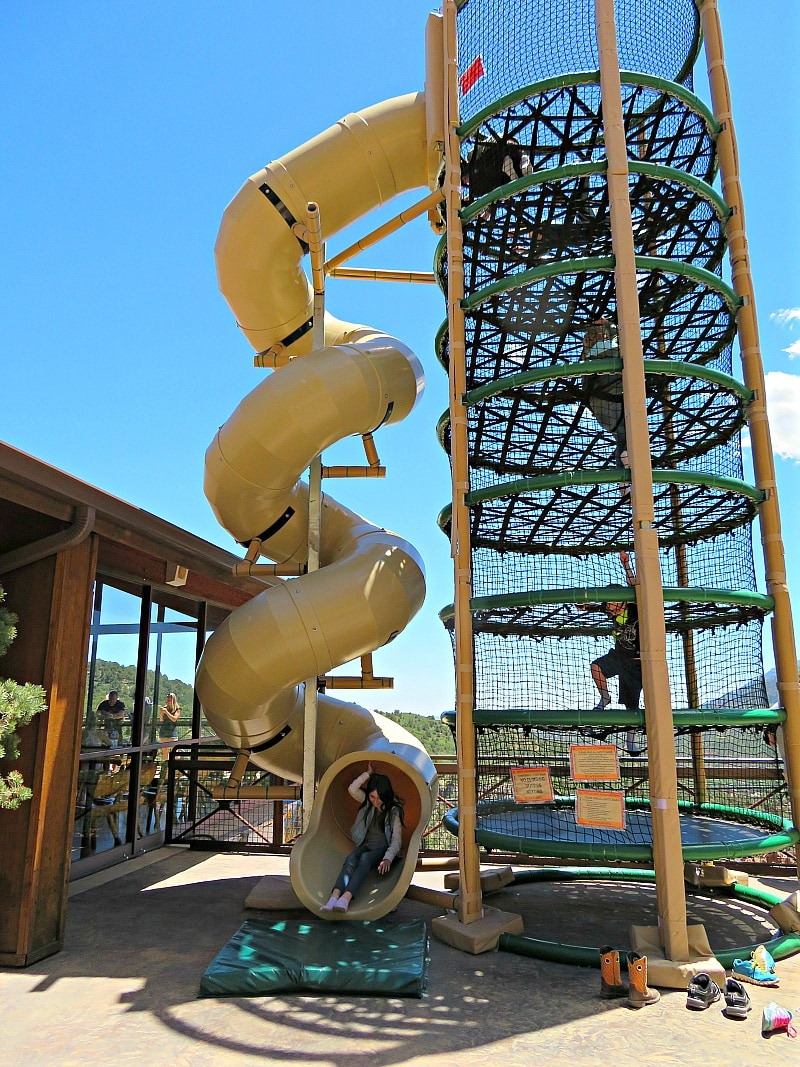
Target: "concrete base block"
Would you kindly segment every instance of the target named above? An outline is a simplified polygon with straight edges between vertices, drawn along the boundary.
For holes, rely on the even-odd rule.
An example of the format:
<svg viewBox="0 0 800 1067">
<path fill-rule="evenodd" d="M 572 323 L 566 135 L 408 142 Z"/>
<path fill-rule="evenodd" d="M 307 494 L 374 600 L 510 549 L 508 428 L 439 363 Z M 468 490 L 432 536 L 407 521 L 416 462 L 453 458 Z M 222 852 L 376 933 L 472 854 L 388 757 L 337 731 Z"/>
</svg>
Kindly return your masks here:
<svg viewBox="0 0 800 1067">
<path fill-rule="evenodd" d="M 450 909 L 454 908 L 457 894 L 443 889 L 438 889 L 427 886 L 419 885 L 412 882 L 407 891 L 406 898 L 437 907 L 444 907 Z"/>
<path fill-rule="evenodd" d="M 459 950 L 473 954 L 496 950 L 501 933 L 523 934 L 523 921 L 522 916 L 486 907 L 482 918 L 468 924 L 462 924 L 454 911 L 434 918 L 431 924 L 432 933 L 439 940 Z"/>
<path fill-rule="evenodd" d="M 692 977 L 701 972 L 707 973 L 721 988 L 725 989 L 726 973 L 724 967 L 713 955 L 704 926 L 699 924 L 687 926 L 689 946 L 689 959 L 681 961 L 668 960 L 660 943 L 660 932 L 658 927 L 630 926 L 631 948 L 640 955 L 647 957 L 647 984 L 654 987 L 685 990 Z"/>
<path fill-rule="evenodd" d="M 697 864 L 690 862 L 684 862 L 684 881 L 693 886 L 726 887 L 734 884 L 749 885 L 749 878 L 746 873 L 734 871 L 721 864 Z"/>
<path fill-rule="evenodd" d="M 480 871 L 480 877 L 481 893 L 485 895 L 497 892 L 513 882 L 514 876 L 511 866 L 501 868 Z M 460 872 L 453 872 L 445 875 L 444 880 L 444 887 L 449 890 L 458 891 L 460 884 Z"/>
<path fill-rule="evenodd" d="M 800 892 L 795 892 L 783 901 L 775 905 L 770 909 L 769 913 L 783 933 L 800 933 Z"/>
<path fill-rule="evenodd" d="M 245 900 L 245 907 L 254 909 L 282 911 L 287 910 L 305 910 L 304 906 L 297 897 L 292 887 L 290 877 L 285 875 L 267 875 L 260 879 Z"/>
</svg>

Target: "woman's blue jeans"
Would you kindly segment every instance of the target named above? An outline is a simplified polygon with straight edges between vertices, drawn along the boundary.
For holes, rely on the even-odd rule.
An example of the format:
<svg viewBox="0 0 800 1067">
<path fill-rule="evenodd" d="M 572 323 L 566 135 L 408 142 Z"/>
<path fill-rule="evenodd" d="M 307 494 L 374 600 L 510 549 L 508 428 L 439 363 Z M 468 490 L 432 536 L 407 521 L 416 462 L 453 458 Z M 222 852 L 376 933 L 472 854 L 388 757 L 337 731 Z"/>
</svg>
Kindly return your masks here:
<svg viewBox="0 0 800 1067">
<path fill-rule="evenodd" d="M 347 856 L 333 888 L 339 890 L 340 894 L 347 890 L 354 898 L 370 871 L 377 868 L 386 852 L 386 845 L 384 844 L 376 848 L 368 849 L 363 843 Z"/>
</svg>

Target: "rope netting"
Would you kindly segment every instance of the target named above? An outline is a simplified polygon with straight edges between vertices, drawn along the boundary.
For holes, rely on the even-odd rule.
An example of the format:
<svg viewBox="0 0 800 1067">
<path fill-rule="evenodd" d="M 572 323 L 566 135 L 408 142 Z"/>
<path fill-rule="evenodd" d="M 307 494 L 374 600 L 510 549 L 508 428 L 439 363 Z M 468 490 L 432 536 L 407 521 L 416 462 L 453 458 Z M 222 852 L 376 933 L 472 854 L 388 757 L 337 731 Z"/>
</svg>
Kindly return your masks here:
<svg viewBox="0 0 800 1067">
<path fill-rule="evenodd" d="M 480 818 L 501 819 L 510 834 L 560 840 L 565 818 L 575 839 L 574 780 L 553 768 L 569 768 L 570 749 L 591 729 L 601 730 L 629 761 L 632 729 L 645 747 L 630 480 L 599 73 L 593 0 L 465 1 L 457 14 L 461 81 L 461 145 L 469 485 L 478 771 L 489 806 Z M 718 729 L 675 727 L 679 777 L 693 780 L 686 804 L 735 809 L 739 775 L 756 768 L 741 793 L 741 808 L 758 806 L 782 819 L 786 788 L 775 747 L 765 748 L 762 724 L 770 720 L 761 651 L 762 623 L 773 602 L 756 588 L 750 528 L 764 495 L 745 480 L 740 440 L 752 394 L 732 372 L 738 298 L 721 276 L 728 208 L 715 188 L 717 122 L 691 89 L 699 38 L 695 0 L 616 0 L 616 16 L 649 430 L 672 705 L 702 714 L 726 708 L 735 718 Z M 539 761 L 558 779 L 552 806 L 520 805 L 510 795 L 509 768 Z M 631 801 L 647 801 L 647 774 L 640 755 L 623 789 Z M 644 809 L 629 820 L 638 844 L 649 844 L 649 816 Z M 446 241 L 440 243 L 434 263 L 440 286 L 448 292 Z M 446 369 L 450 356 L 446 322 L 436 338 L 437 355 Z M 449 413 L 439 421 L 439 440 L 450 453 Z M 450 508 L 443 509 L 439 525 L 450 534 Z M 441 617 L 452 633 L 453 612 L 445 608 Z M 705 762 L 714 771 L 699 790 Z"/>
<path fill-rule="evenodd" d="M 605 432 L 592 411 L 593 371 L 603 368 L 620 374 L 620 360 L 598 361 L 590 370 L 580 366 L 543 368 L 510 376 L 467 393 L 470 451 L 476 473 L 471 486 L 478 491 L 513 476 L 531 477 L 563 470 L 606 469 L 614 464 L 614 439 Z M 731 377 L 694 367 L 687 370 L 670 361 L 645 361 L 645 369 L 651 384 L 647 407 L 652 461 L 656 467 L 691 469 L 691 461 L 727 441 L 743 424 L 751 393 Z M 711 465 L 718 474 L 741 479 L 740 455 L 734 450 L 724 449 Z M 447 452 L 450 448 L 448 412 L 440 426 L 440 438 Z"/>
<path fill-rule="evenodd" d="M 581 0 L 526 0 L 524 6 L 500 0 L 467 0 L 459 4 L 458 27 L 460 68 L 463 86 L 473 83 L 460 101 L 463 120 L 501 97 L 535 80 L 569 71 L 597 70 L 598 65 L 593 6 Z M 617 0 L 617 33 L 621 68 L 647 72 L 691 86 L 692 67 L 699 43 L 699 21 L 694 0 Z M 476 78 L 477 69 L 485 72 Z"/>
<path fill-rule="evenodd" d="M 506 714 L 519 708 L 544 709 L 554 712 L 582 709 L 588 722 L 597 699 L 590 666 L 614 646 L 609 626 L 601 634 L 602 615 L 579 620 L 574 612 L 563 612 L 563 628 L 568 631 L 569 623 L 585 626 L 584 632 L 572 634 L 568 657 L 557 638 L 546 636 L 534 641 L 528 637 L 531 626 L 524 627 L 527 639 L 519 640 L 511 614 L 499 620 L 494 631 L 491 618 L 479 618 L 480 631 L 476 634 L 476 660 L 495 662 L 495 671 L 481 671 L 476 681 L 476 706 L 501 723 Z M 764 677 L 753 664 L 754 655 L 757 661 L 761 630 L 757 619 L 720 631 L 701 630 L 693 632 L 691 650 L 697 663 L 713 657 L 719 661 L 718 677 L 687 668 L 687 645 L 681 633 L 668 633 L 667 650 L 673 704 L 678 707 L 762 709 L 766 707 Z M 609 679 L 610 714 L 621 707 L 617 679 Z M 542 624 L 547 621 L 547 612 L 541 611 Z M 594 624 L 596 633 L 585 632 Z M 677 623 L 683 618 L 676 612 Z"/>
</svg>

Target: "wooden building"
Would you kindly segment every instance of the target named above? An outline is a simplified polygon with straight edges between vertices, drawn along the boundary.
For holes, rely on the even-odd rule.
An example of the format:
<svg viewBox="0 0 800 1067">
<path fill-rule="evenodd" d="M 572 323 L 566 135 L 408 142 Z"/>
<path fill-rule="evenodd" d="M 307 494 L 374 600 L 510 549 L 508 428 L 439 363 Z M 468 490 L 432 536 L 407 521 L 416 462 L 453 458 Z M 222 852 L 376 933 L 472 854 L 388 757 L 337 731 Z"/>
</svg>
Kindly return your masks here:
<svg viewBox="0 0 800 1067">
<path fill-rule="evenodd" d="M 44 686 L 48 709 L 20 731 L 20 759 L 0 765 L 3 774 L 16 766 L 34 795 L 16 811 L 0 810 L 0 966 L 26 966 L 62 948 L 69 879 L 159 846 L 164 835 L 153 815 L 153 788 L 148 808 L 142 800 L 170 743 L 158 736 L 156 712 L 166 693 L 158 694 L 165 643 L 178 643 L 184 660 L 198 658 L 206 636 L 229 612 L 265 588 L 260 581 L 232 577 L 235 556 L 163 520 L 0 442 L 0 580 L 6 591 L 6 606 L 18 615 L 18 636 L 0 663 L 0 676 Z M 94 744 L 96 687 L 93 683 L 94 667 L 104 649 L 124 650 L 123 659 L 136 664 L 135 683 L 125 713 L 125 735 L 103 740 L 102 751 Z M 181 740 L 208 735 L 197 700 L 182 710 Z M 101 796 L 100 781 L 115 777 L 117 789 Z M 182 675 L 191 683 L 193 662 Z"/>
</svg>

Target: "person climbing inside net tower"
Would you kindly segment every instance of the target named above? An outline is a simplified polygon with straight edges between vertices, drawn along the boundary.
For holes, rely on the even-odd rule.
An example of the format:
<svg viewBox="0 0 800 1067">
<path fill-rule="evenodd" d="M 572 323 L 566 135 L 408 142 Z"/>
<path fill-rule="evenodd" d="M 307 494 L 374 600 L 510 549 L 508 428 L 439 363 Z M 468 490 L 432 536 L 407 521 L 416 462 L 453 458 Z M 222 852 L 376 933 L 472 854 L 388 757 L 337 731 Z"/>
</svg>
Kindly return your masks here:
<svg viewBox="0 0 800 1067">
<path fill-rule="evenodd" d="M 512 181 L 531 173 L 532 167 L 529 156 L 515 138 L 510 138 L 504 141 L 482 137 L 476 140 L 469 157 L 462 165 L 462 183 L 468 190 L 468 200 L 473 201 Z"/>
<path fill-rule="evenodd" d="M 630 602 L 623 601 L 576 605 L 577 610 L 602 613 L 611 620 L 614 639 L 614 648 L 591 663 L 591 674 L 599 694 L 599 699 L 593 710 L 601 710 L 612 704 L 608 686 L 608 679 L 616 676 L 619 680 L 619 701 L 628 711 L 638 711 L 642 690 L 642 675 L 639 631 L 638 608 L 635 600 Z M 641 756 L 644 750 L 638 744 L 635 728 L 627 730 L 626 745 L 629 756 Z M 627 552 L 621 551 L 619 555 L 629 587 L 635 585 L 635 575 Z"/>
<path fill-rule="evenodd" d="M 584 388 L 587 406 L 600 426 L 614 437 L 614 460 L 617 467 L 629 468 L 625 423 L 625 416 L 621 374 L 592 374 L 585 377 Z M 619 348 L 610 322 L 602 317 L 593 321 L 586 329 L 583 340 L 583 359 L 587 360 L 619 357 Z M 628 489 L 627 484 L 624 488 L 626 496 Z"/>
</svg>

